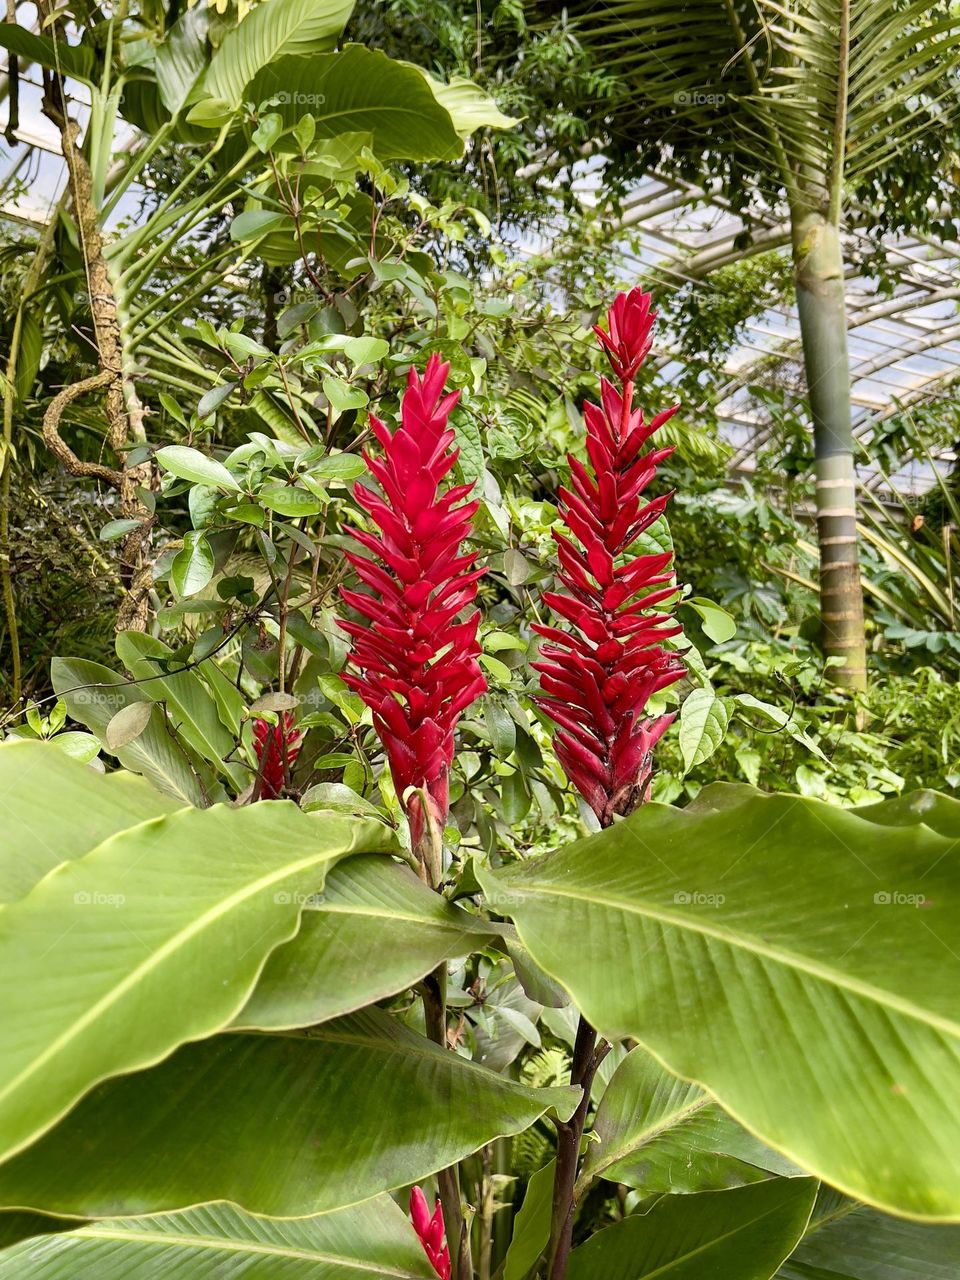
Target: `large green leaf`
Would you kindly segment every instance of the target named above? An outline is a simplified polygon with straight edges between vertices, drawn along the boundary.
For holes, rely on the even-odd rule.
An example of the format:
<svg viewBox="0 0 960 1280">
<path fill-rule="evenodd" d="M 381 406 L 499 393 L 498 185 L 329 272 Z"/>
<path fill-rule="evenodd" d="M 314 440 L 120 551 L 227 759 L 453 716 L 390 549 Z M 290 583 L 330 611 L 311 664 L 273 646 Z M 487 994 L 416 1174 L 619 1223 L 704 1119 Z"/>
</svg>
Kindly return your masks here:
<svg viewBox="0 0 960 1280">
<path fill-rule="evenodd" d="M 960 1227 L 919 1223 L 888 1216 L 850 1201 L 827 1189 L 823 1189 L 803 1240 L 777 1273 L 778 1280 L 955 1280 L 960 1273 Z"/>
<path fill-rule="evenodd" d="M 239 809 L 184 810 L 117 832 L 82 858 L 56 868 L 22 900 L 0 912 L 0 1021 L 4 1027 L 0 1056 L 0 1155 L 9 1155 L 35 1139 L 97 1082 L 112 1074 L 156 1062 L 185 1040 L 211 1034 L 230 1021 L 246 1002 L 269 952 L 296 932 L 304 894 L 321 889 L 326 864 L 351 851 L 383 847 L 385 827 L 339 816 L 309 817 L 288 802 L 271 802 Z"/>
<path fill-rule="evenodd" d="M 179 1213 L 101 1222 L 64 1234 L 26 1242 L 0 1253 L 0 1280 L 101 1280 L 122 1276 L 124 1280 L 155 1280 L 175 1276 L 183 1280 L 364 1280 L 435 1280 L 435 1275 L 402 1210 L 386 1196 L 338 1212 L 286 1221 L 250 1215 L 229 1204 L 204 1205 Z"/>
<path fill-rule="evenodd" d="M 762 1180 L 770 1170 L 783 1174 L 799 1172 L 777 1153 L 771 1151 L 728 1116 L 705 1091 L 666 1072 L 643 1048 L 637 1048 L 627 1055 L 614 1074 L 603 1095 L 594 1124 L 595 1140 L 588 1145 L 578 1188 L 578 1198 L 597 1176 L 644 1190 L 645 1194 L 717 1190 Z"/>
<path fill-rule="evenodd" d="M 234 1026 L 279 1030 L 309 1026 L 355 1010 L 407 988 L 449 958 L 468 953 L 490 939 L 494 930 L 429 889 L 410 869 L 376 856 L 351 858 L 331 870 L 315 908 L 305 910 L 297 936 L 272 954 L 246 1007 L 237 1016 Z"/>
<path fill-rule="evenodd" d="M 732 804 L 690 813 L 651 803 L 616 827 L 505 873 L 490 887 L 537 962 L 568 989 L 589 1020 L 605 1034 L 636 1037 L 675 1074 L 701 1083 L 745 1126 L 798 1164 L 859 1199 L 902 1213 L 951 1220 L 960 1214 L 960 959 L 955 948 L 960 910 L 959 844 L 922 826 L 885 827 L 813 800 L 736 789 Z"/>
<path fill-rule="evenodd" d="M 93 50 L 84 46 L 70 45 L 61 40 L 55 41 L 48 36 L 38 35 L 15 23 L 0 23 L 0 45 L 13 54 L 52 70 L 60 70 L 66 75 L 89 81 L 93 71 L 94 57 Z"/>
<path fill-rule="evenodd" d="M 449 114 L 457 132 L 465 139 L 481 128 L 509 129 L 520 123 L 520 119 L 508 116 L 501 112 L 492 98 L 470 80 L 462 77 L 454 77 L 447 83 L 436 80 L 420 67 L 414 67 L 426 80 L 434 96 Z"/>
<path fill-rule="evenodd" d="M 235 109 L 250 95 L 243 92 L 257 73 L 286 54 L 310 57 L 332 50 L 354 7 L 354 0 L 262 0 L 235 29 L 227 33 L 212 60 L 202 85 L 202 97 L 222 102 L 230 109 Z"/>
<path fill-rule="evenodd" d="M 171 730 L 161 707 L 156 706 L 148 724 L 135 740 L 111 753 L 129 770 L 141 774 L 162 792 L 183 804 L 204 805 L 226 798 L 213 774 Z M 116 713 L 133 703 L 152 701 L 146 693 L 103 665 L 83 659 L 55 657 L 51 664 L 51 683 L 65 704 L 71 717 L 89 728 L 105 746 L 107 725 Z"/>
<path fill-rule="evenodd" d="M 82 856 L 112 834 L 146 820 L 173 811 L 178 806 L 135 775 L 124 772 L 105 775 L 68 757 L 52 743 L 12 739 L 0 745 L 0 904 L 20 899 L 48 872 L 65 861 Z"/>
<path fill-rule="evenodd" d="M 224 1198 L 252 1211 L 293 1216 L 337 1208 L 429 1176 L 500 1136 L 519 1133 L 552 1108 L 568 1119 L 579 1093 L 571 1088 L 533 1089 L 477 1066 L 455 1053 L 442 1050 L 376 1008 L 329 1023 L 307 1035 L 225 1035 L 186 1045 L 153 1069 L 107 1081 L 86 1098 L 48 1135 L 0 1168 L 0 1202 L 87 1218 L 158 1211 Z"/>
<path fill-rule="evenodd" d="M 217 703 L 195 671 L 180 671 L 170 675 L 164 674 L 164 663 L 174 660 L 174 671 L 178 665 L 172 649 L 157 638 L 128 630 L 117 635 L 116 648 L 118 657 L 133 677 L 143 682 L 139 687 L 152 701 L 165 701 L 179 735 L 199 754 L 228 776 L 236 789 L 241 792 L 254 776 L 249 768 L 235 762 L 225 762 L 225 757 L 236 751 L 237 741 L 231 732 L 223 725 Z"/>
<path fill-rule="evenodd" d="M 818 1183 L 813 1178 L 775 1179 L 727 1191 L 707 1192 L 690 1196 L 663 1196 L 646 1215 L 632 1215 L 601 1231 L 571 1253 L 568 1280 L 637 1280 L 653 1276 L 667 1280 L 770 1280 L 801 1237 L 813 1207 Z"/>
<path fill-rule="evenodd" d="M 446 109 L 437 101 L 422 73 L 377 51 L 353 43 L 340 52 L 311 58 L 284 58 L 262 70 L 251 83 L 246 95 L 255 102 L 279 98 L 274 108 L 290 126 L 306 113 L 315 119 L 317 140 L 331 138 L 344 133 L 370 133 L 373 150 L 380 160 L 403 159 L 415 160 L 456 159 L 463 153 L 463 143 Z"/>
</svg>

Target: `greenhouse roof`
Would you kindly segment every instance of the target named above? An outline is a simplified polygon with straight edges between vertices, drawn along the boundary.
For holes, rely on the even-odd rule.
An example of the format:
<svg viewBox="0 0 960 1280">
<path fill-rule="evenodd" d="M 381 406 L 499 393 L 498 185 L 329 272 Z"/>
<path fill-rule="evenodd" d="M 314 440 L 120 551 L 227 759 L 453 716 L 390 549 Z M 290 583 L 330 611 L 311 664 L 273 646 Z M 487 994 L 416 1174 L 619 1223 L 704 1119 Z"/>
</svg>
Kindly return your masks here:
<svg viewBox="0 0 960 1280">
<path fill-rule="evenodd" d="M 944 400 L 960 375 L 960 244 L 919 237 L 885 237 L 887 269 L 894 282 L 892 296 L 851 267 L 846 280 L 855 436 L 867 447 L 883 423 L 896 413 Z M 710 272 L 746 256 L 734 245 L 745 224 L 716 190 L 653 174 L 638 183 L 627 199 L 622 216 L 610 227 L 614 234 L 630 229 L 630 249 L 624 248 L 624 268 L 641 280 L 655 272 L 679 289 L 691 283 L 708 290 Z M 768 308 L 749 320 L 724 366 L 728 378 L 718 409 L 722 431 L 732 450 L 731 468 L 748 475 L 753 469 L 757 452 L 774 430 L 766 406 L 749 388 L 761 383 L 803 392 L 799 325 L 794 304 Z M 39 224 L 45 220 L 63 188 L 65 173 L 56 131 L 40 113 L 40 82 L 33 69 L 21 80 L 19 147 L 0 149 L 0 215 Z M 773 217 L 754 219 L 750 255 L 766 249 L 789 253 L 789 226 Z M 934 477 L 929 461 L 917 458 L 889 480 L 897 491 L 915 495 L 930 487 Z M 584 204 L 596 203 L 597 188 L 588 163 L 573 185 Z M 885 489 L 889 479 L 864 454 L 860 480 L 872 488 Z M 861 232 L 847 233 L 850 261 L 869 244 Z M 675 354 L 668 347 L 660 352 L 662 372 L 668 377 Z M 116 214 L 133 213 L 138 198 L 134 189 Z M 955 459 L 952 450 L 939 454 L 946 465 Z M 83 100 L 74 102 L 81 118 L 86 114 Z"/>
</svg>

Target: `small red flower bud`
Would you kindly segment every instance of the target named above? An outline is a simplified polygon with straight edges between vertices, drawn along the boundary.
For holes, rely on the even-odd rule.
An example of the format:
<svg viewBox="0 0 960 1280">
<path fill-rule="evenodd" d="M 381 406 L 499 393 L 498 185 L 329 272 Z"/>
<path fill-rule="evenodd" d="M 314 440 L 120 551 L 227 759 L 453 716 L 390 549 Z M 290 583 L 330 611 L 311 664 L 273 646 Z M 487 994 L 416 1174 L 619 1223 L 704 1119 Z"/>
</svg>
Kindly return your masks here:
<svg viewBox="0 0 960 1280">
<path fill-rule="evenodd" d="M 441 1280 L 450 1280 L 451 1269 L 449 1251 L 447 1246 L 440 1247 L 444 1236 L 444 1226 L 441 1202 L 437 1199 L 433 1215 L 430 1215 L 426 1199 L 420 1187 L 414 1187 L 411 1192 L 410 1201 L 410 1216 L 413 1227 L 432 1266 Z"/>
<path fill-rule="evenodd" d="M 259 799 L 279 799 L 290 770 L 299 753 L 301 745 L 301 733 L 294 726 L 292 713 L 285 711 L 277 724 L 271 724 L 261 718 L 256 718 L 253 723 L 253 746 L 257 757 L 259 774 L 261 781 Z"/>
<path fill-rule="evenodd" d="M 644 502 L 641 495 L 672 448 L 642 452 L 651 435 L 673 415 L 677 405 L 646 422 L 642 410 L 633 406 L 633 378 L 651 347 L 654 317 L 650 295 L 636 289 L 617 296 L 608 313 L 608 329 L 594 328 L 620 386 L 601 378 L 601 405 L 584 405 L 589 469 L 571 456 L 571 488 L 558 491 L 561 519 L 580 546 L 556 531 L 560 580 L 566 591 L 545 593 L 543 599 L 571 628 L 537 625 L 533 628 L 550 643 L 541 646 L 540 661 L 533 664 L 541 677 L 540 707 L 559 726 L 554 743 L 562 767 L 604 826 L 646 798 L 652 770 L 652 749 L 674 716 L 643 719 L 644 707 L 653 694 L 682 678 L 685 668 L 679 657 L 661 644 L 682 630 L 665 614 L 650 611 L 675 594 L 671 553 L 629 554 L 634 543 L 663 513 L 670 494 Z"/>
</svg>

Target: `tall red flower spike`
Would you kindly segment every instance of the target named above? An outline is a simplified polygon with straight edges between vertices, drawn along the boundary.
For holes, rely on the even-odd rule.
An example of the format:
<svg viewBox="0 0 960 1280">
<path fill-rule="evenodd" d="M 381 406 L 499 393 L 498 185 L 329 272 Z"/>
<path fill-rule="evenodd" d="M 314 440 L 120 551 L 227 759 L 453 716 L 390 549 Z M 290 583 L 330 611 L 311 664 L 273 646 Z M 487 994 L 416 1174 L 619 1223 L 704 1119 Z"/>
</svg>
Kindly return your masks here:
<svg viewBox="0 0 960 1280">
<path fill-rule="evenodd" d="M 479 502 L 463 502 L 473 485 L 455 485 L 442 494 L 439 487 L 460 456 L 447 421 L 460 393 L 443 394 L 450 366 L 433 354 L 422 378 L 411 368 L 401 407 L 401 424 L 393 434 L 372 414 L 369 425 L 384 451 L 382 460 L 363 454 L 382 494 L 358 483 L 353 496 L 380 529 L 380 536 L 356 530 L 353 535 L 370 556 L 348 553 L 347 557 L 370 594 L 344 589 L 341 596 L 365 621 L 340 623 L 354 640 L 344 680 L 372 710 L 374 723 L 385 749 L 396 790 L 407 811 L 414 849 L 420 849 L 429 817 L 434 833 L 443 830 L 449 806 L 448 777 L 454 753 L 454 729 L 463 710 L 488 687 L 478 663 L 478 613 L 456 622 L 460 612 L 474 601 L 482 570 L 473 569 L 475 553 L 460 551 Z M 421 794 L 426 797 L 429 814 L 424 814 Z"/>
<path fill-rule="evenodd" d="M 413 1227 L 421 1242 L 431 1264 L 441 1280 L 450 1280 L 451 1266 L 448 1246 L 442 1244 L 445 1232 L 441 1203 L 438 1198 L 432 1216 L 423 1192 L 418 1185 L 411 1190 L 410 1203 L 410 1215 Z"/>
<path fill-rule="evenodd" d="M 647 797 L 652 769 L 652 748 L 675 717 L 643 718 L 649 697 L 680 679 L 686 670 L 678 656 L 663 649 L 662 642 L 682 630 L 667 614 L 650 611 L 675 593 L 670 553 L 631 555 L 630 548 L 664 512 L 670 494 L 645 502 L 642 495 L 671 448 L 642 452 L 653 433 L 676 412 L 677 405 L 645 423 L 642 409 L 633 407 L 634 378 L 650 347 L 654 318 L 650 295 L 636 289 L 618 295 L 608 313 L 608 329 L 595 328 L 618 385 L 601 378 L 601 406 L 584 405 L 590 470 L 570 456 L 571 489 L 559 489 L 560 518 L 581 545 L 555 530 L 560 567 L 558 577 L 566 592 L 544 593 L 544 601 L 571 626 L 569 630 L 537 624 L 534 629 L 547 640 L 535 665 L 541 676 L 540 708 L 559 726 L 554 745 L 565 772 L 605 827 Z"/>
<path fill-rule="evenodd" d="M 292 713 L 284 712 L 278 724 L 271 724 L 259 717 L 253 721 L 253 745 L 258 761 L 260 781 L 259 799 L 276 799 L 281 795 L 286 777 L 299 754 L 301 733 L 294 727 Z"/>
</svg>

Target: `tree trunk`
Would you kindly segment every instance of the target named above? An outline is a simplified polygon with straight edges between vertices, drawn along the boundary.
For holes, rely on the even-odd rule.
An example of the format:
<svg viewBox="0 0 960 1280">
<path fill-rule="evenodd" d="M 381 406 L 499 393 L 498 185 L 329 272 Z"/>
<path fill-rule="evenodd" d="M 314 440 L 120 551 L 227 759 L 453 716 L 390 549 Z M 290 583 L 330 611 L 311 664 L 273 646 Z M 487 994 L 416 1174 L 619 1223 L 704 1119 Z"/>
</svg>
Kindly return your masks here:
<svg viewBox="0 0 960 1280">
<path fill-rule="evenodd" d="M 793 211 L 793 252 L 807 388 L 814 428 L 822 638 L 825 655 L 842 659 L 841 665 L 830 667 L 830 678 L 841 687 L 866 688 L 866 659 L 863 604 L 860 576 L 856 523 L 856 500 L 843 264 L 838 228 L 819 211 Z"/>
</svg>

